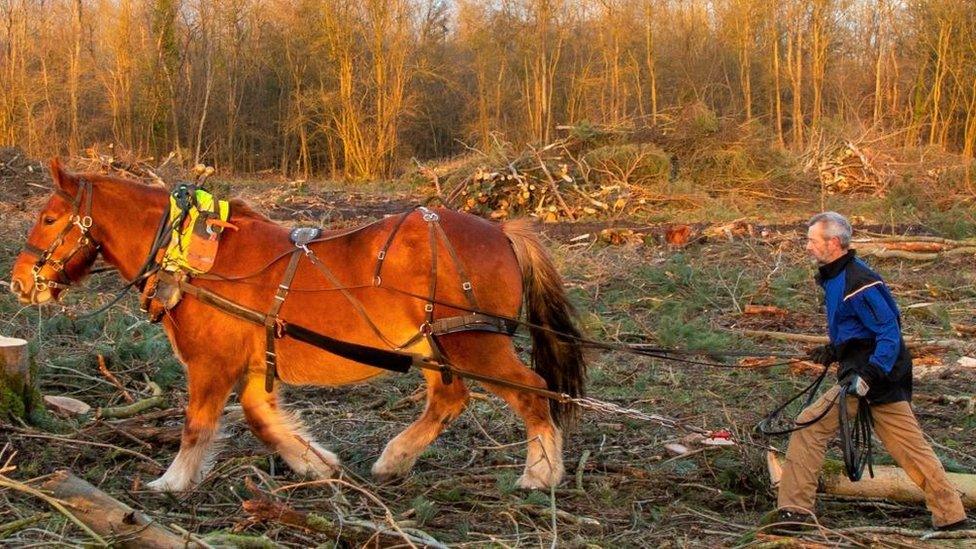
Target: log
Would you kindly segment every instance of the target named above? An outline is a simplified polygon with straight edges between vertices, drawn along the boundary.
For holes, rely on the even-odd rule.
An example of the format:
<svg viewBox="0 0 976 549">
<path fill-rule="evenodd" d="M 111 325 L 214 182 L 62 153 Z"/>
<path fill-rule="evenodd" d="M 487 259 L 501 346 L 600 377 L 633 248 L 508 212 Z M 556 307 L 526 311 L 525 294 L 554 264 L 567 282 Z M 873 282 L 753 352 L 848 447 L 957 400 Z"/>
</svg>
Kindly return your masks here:
<svg viewBox="0 0 976 549">
<path fill-rule="evenodd" d="M 824 493 L 868 499 L 880 499 L 908 503 L 925 503 L 925 494 L 908 476 L 901 468 L 895 466 L 877 465 L 873 467 L 874 477 L 872 478 L 866 474 L 859 482 L 853 482 L 848 479 L 841 463 L 833 460 L 826 460 L 821 471 Z M 946 473 L 949 480 L 960 493 L 964 507 L 971 509 L 976 508 L 976 475 L 959 473 Z M 770 450 L 767 454 L 767 464 L 772 486 L 778 486 L 782 473 L 782 465 L 778 455 Z"/>
<path fill-rule="evenodd" d="M 110 541 L 113 547 L 140 549 L 199 547 L 199 545 L 186 540 L 153 520 L 147 515 L 117 500 L 85 481 L 75 476 L 69 470 L 59 470 L 51 475 L 49 479 L 43 484 L 43 488 L 62 501 L 73 515 L 92 530 Z"/>
<path fill-rule="evenodd" d="M 730 330 L 745 336 L 791 341 L 814 344 L 824 344 L 829 343 L 829 338 L 826 336 L 807 334 L 799 334 L 762 330 L 741 329 L 737 330 Z M 922 339 L 915 337 L 904 337 L 906 345 L 911 349 L 928 346 L 954 348 L 965 348 L 971 342 L 955 339 Z"/>
<path fill-rule="evenodd" d="M 24 418 L 29 414 L 32 402 L 29 360 L 27 341 L 22 339 L 0 336 L 0 416 L 9 415 Z"/>
</svg>

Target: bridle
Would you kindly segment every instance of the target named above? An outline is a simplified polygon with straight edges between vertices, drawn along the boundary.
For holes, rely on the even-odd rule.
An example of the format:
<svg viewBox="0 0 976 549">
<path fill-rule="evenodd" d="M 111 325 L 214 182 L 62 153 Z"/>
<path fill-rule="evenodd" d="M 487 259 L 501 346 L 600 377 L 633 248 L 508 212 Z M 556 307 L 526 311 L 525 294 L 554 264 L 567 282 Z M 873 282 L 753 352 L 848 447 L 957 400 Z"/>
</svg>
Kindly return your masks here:
<svg viewBox="0 0 976 549">
<path fill-rule="evenodd" d="M 55 189 L 55 194 L 71 204 L 72 212 L 69 221 L 53 240 L 45 250 L 27 243 L 23 246 L 23 253 L 34 256 L 37 260 L 31 270 L 34 285 L 32 290 L 33 294 L 50 289 L 67 290 L 72 282 L 65 271 L 66 265 L 77 255 L 86 249 L 97 254 L 100 249 L 100 244 L 94 240 L 90 234 L 93 224 L 91 215 L 93 195 L 92 184 L 88 179 L 79 179 L 79 192 L 75 197 L 60 189 Z M 70 251 L 61 257 L 54 257 L 55 252 L 63 245 L 69 232 L 76 227 L 80 232 L 80 236 Z M 53 278 L 42 276 L 41 272 L 45 266 L 50 267 L 55 273 Z"/>
</svg>

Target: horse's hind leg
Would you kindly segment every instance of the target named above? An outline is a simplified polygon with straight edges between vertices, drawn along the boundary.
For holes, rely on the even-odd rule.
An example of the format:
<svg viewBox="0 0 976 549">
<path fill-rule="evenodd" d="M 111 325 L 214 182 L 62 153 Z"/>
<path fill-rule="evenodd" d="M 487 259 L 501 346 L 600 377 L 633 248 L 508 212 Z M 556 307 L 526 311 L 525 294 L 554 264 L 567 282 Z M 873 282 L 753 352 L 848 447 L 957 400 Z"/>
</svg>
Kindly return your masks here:
<svg viewBox="0 0 976 549">
<path fill-rule="evenodd" d="M 147 484 L 149 488 L 159 491 L 180 491 L 185 490 L 200 482 L 211 466 L 212 446 L 217 436 L 219 420 L 237 374 L 230 365 L 198 359 L 186 362 L 188 381 L 189 401 L 186 411 L 180 449 L 176 457 L 162 477 Z"/>
<path fill-rule="evenodd" d="M 432 443 L 448 423 L 455 419 L 463 411 L 468 399 L 468 391 L 462 380 L 456 377 L 448 384 L 444 384 L 440 372 L 424 370 L 427 387 L 427 403 L 422 415 L 406 429 L 390 441 L 372 468 L 372 473 L 376 478 L 384 480 L 404 475 L 409 472 L 424 449 Z"/>
<path fill-rule="evenodd" d="M 517 484 L 523 489 L 543 489 L 556 485 L 561 481 L 564 471 L 562 452 L 562 433 L 553 421 L 550 412 L 550 404 L 547 398 L 518 389 L 484 383 L 485 388 L 505 400 L 522 418 L 526 426 L 527 454 L 525 469 Z M 510 341 L 505 341 L 497 351 L 484 354 L 480 362 L 480 373 L 528 386 L 546 389 L 548 385 L 542 377 L 524 364 L 518 357 Z"/>
<path fill-rule="evenodd" d="M 300 420 L 292 413 L 282 410 L 278 406 L 277 388 L 270 392 L 265 390 L 265 379 L 263 375 L 249 375 L 240 389 L 240 399 L 245 418 L 254 434 L 272 449 L 276 450 L 296 473 L 317 478 L 330 478 L 337 472 L 340 466 L 338 458 L 332 453 L 318 445 L 308 433 Z"/>
</svg>

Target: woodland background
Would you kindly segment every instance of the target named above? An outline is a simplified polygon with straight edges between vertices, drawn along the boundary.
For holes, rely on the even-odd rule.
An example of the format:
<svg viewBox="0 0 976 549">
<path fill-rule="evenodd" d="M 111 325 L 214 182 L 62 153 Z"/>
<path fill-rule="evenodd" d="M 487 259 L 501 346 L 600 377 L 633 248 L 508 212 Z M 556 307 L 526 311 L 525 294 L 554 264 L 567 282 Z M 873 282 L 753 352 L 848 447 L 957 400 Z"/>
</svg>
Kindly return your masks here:
<svg viewBox="0 0 976 549">
<path fill-rule="evenodd" d="M 442 158 L 501 142 L 517 147 L 551 141 L 559 125 L 643 128 L 659 127 L 692 109 L 698 125 L 733 122 L 774 149 L 800 155 L 837 135 L 884 138 L 887 147 L 959 155 L 959 189 L 973 191 L 971 163 L 976 143 L 976 2 L 949 0 L 455 0 L 0 0 L 0 144 L 21 146 L 29 155 L 79 154 L 92 144 L 159 158 L 172 152 L 187 162 L 203 161 L 227 172 L 333 177 L 355 180 L 397 176 L 415 160 Z"/>
</svg>

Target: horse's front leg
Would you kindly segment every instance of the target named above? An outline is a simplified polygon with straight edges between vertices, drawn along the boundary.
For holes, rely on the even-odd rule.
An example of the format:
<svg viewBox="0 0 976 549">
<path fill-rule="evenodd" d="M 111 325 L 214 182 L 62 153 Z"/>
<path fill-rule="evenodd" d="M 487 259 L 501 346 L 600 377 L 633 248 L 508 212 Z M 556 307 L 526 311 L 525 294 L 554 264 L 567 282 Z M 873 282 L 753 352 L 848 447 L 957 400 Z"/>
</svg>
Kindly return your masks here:
<svg viewBox="0 0 976 549">
<path fill-rule="evenodd" d="M 270 392 L 266 391 L 264 373 L 257 371 L 247 377 L 240 390 L 240 399 L 246 420 L 254 434 L 272 449 L 277 450 L 282 457 L 296 473 L 316 478 L 331 478 L 340 470 L 340 464 L 336 455 L 320 446 L 307 431 L 298 416 L 282 409 L 279 404 L 277 389 L 281 383 L 275 383 L 275 389 Z"/>
<path fill-rule="evenodd" d="M 212 447 L 218 433 L 218 423 L 230 392 L 240 374 L 240 368 L 234 368 L 230 364 L 196 358 L 185 362 L 188 380 L 189 401 L 185 414 L 185 419 L 179 452 L 165 473 L 158 479 L 147 484 L 149 488 L 159 491 L 182 491 L 192 487 L 201 481 L 212 465 Z"/>
</svg>

